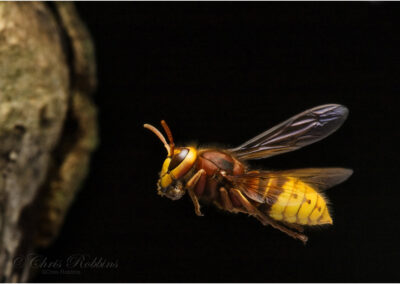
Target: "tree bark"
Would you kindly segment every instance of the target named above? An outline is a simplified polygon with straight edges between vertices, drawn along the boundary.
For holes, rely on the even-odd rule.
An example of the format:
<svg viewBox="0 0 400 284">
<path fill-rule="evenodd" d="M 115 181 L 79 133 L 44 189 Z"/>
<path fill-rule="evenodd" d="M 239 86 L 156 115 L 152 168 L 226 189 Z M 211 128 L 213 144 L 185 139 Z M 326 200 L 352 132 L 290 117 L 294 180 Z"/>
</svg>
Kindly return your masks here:
<svg viewBox="0 0 400 284">
<path fill-rule="evenodd" d="M 27 281 L 31 272 L 29 261 L 15 262 L 16 256 L 26 256 L 40 246 L 44 247 L 50 244 L 57 235 L 70 205 L 75 195 L 87 173 L 91 154 L 97 146 L 97 114 L 91 96 L 96 86 L 96 71 L 94 49 L 89 33 L 77 15 L 73 4 L 60 2 L 52 4 L 40 2 L 0 2 L 0 270 L 1 280 L 7 282 Z"/>
</svg>

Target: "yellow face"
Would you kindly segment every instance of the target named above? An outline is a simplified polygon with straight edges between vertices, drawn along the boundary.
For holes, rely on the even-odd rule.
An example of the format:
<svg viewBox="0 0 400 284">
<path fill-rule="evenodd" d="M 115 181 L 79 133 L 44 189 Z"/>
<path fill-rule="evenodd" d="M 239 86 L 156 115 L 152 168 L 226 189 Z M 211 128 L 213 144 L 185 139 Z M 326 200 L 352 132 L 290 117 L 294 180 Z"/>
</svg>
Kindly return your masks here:
<svg viewBox="0 0 400 284">
<path fill-rule="evenodd" d="M 180 199 L 184 195 L 185 191 L 181 180 L 190 170 L 193 166 L 197 158 L 197 150 L 193 147 L 183 147 L 181 148 L 176 148 L 172 157 L 167 157 L 163 164 L 158 183 L 158 193 L 174 200 Z"/>
</svg>

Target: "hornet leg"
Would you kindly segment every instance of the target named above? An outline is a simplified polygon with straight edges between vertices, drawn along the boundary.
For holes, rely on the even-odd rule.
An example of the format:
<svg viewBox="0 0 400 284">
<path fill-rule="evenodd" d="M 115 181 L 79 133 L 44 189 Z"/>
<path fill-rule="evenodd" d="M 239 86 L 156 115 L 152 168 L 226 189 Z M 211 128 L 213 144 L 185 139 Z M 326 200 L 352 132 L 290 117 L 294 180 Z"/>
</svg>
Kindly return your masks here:
<svg viewBox="0 0 400 284">
<path fill-rule="evenodd" d="M 219 191 L 220 191 L 221 204 L 217 204 L 219 208 L 225 210 L 229 212 L 236 213 L 243 212 L 241 213 L 246 213 L 248 212 L 244 210 L 239 208 L 235 208 L 235 206 L 233 205 L 228 192 L 227 191 L 224 187 L 221 187 Z"/>
<path fill-rule="evenodd" d="M 275 228 L 279 230 L 296 239 L 303 241 L 303 243 L 306 243 L 308 239 L 306 235 L 300 234 L 289 229 L 278 223 L 258 210 L 256 207 L 254 207 L 240 191 L 236 189 L 232 189 L 232 193 L 237 197 L 248 212 L 248 214 L 253 215 L 265 225 L 269 224 L 270 225 Z"/>
<path fill-rule="evenodd" d="M 221 187 L 220 190 L 221 201 L 223 209 L 228 210 L 226 211 L 232 212 L 234 208 L 234 207 L 229 197 L 229 195 L 225 188 L 223 187 Z"/>
<path fill-rule="evenodd" d="M 221 209 L 228 211 L 228 212 L 237 213 L 241 212 L 242 213 L 248 213 L 247 211 L 241 208 L 235 207 L 232 202 L 231 198 L 228 192 L 225 187 L 220 187 L 219 191 L 220 193 L 221 204 L 218 202 L 216 202 L 218 207 Z M 227 177 L 226 172 L 222 170 L 221 170 L 218 172 L 219 176 L 218 176 L 222 181 L 222 179 Z"/>
<path fill-rule="evenodd" d="M 207 173 L 202 169 L 201 169 L 186 183 L 186 187 L 189 193 L 189 195 L 194 205 L 196 215 L 201 216 L 203 216 L 202 212 L 201 214 L 200 205 L 198 199 L 194 192 L 194 188 L 202 175 L 204 175 Z"/>
<path fill-rule="evenodd" d="M 292 229 L 294 229 L 298 231 L 299 232 L 304 232 L 304 228 L 300 225 L 292 223 L 289 223 L 285 222 L 284 225 Z"/>
</svg>

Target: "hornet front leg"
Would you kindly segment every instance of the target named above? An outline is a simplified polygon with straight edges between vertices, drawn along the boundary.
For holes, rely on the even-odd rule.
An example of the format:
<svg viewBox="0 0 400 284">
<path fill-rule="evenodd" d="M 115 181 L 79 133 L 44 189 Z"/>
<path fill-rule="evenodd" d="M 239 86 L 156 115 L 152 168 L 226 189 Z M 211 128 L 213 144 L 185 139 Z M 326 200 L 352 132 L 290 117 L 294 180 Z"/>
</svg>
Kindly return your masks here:
<svg viewBox="0 0 400 284">
<path fill-rule="evenodd" d="M 205 170 L 201 169 L 187 182 L 185 187 L 186 187 L 189 193 L 189 195 L 194 205 L 196 215 L 201 216 L 203 216 L 202 212 L 201 214 L 200 205 L 197 197 L 195 194 L 194 189 L 198 182 L 201 177 L 206 174 Z"/>
</svg>

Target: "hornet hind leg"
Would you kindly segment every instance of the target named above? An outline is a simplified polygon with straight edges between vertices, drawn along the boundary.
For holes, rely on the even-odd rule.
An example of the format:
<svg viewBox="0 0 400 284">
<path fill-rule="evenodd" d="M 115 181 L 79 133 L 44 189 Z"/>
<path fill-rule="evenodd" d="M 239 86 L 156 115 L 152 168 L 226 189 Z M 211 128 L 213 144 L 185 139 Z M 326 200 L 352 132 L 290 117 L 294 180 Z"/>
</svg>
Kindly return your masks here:
<svg viewBox="0 0 400 284">
<path fill-rule="evenodd" d="M 300 233 L 304 232 L 304 230 L 303 226 L 297 224 L 284 222 L 284 224 L 285 226 L 298 231 L 298 232 L 302 232 Z"/>
<path fill-rule="evenodd" d="M 268 216 L 259 211 L 255 206 L 250 203 L 247 199 L 239 190 L 235 189 L 231 189 L 230 191 L 239 199 L 242 205 L 247 211 L 248 214 L 252 215 L 256 218 L 264 225 L 270 225 L 275 228 L 279 230 L 296 239 L 297 239 L 301 240 L 304 244 L 308 241 L 308 237 L 304 235 L 291 230 L 284 226 L 280 224 Z"/>
</svg>

